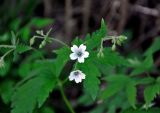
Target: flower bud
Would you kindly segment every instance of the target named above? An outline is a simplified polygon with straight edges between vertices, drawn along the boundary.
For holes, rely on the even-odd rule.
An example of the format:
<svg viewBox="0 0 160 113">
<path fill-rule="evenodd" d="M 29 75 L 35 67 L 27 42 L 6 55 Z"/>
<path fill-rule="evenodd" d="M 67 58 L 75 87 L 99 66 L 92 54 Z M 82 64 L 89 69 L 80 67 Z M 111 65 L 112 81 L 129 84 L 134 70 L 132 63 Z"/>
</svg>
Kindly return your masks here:
<svg viewBox="0 0 160 113">
<path fill-rule="evenodd" d="M 39 46 L 40 49 L 43 47 L 41 43 Z"/>
<path fill-rule="evenodd" d="M 46 41 L 44 39 L 41 44 L 43 45 L 41 46 L 45 46 L 46 45 Z"/>
<path fill-rule="evenodd" d="M 35 41 L 35 38 L 34 37 L 30 39 L 30 45 L 33 45 Z"/>
<path fill-rule="evenodd" d="M 116 45 L 114 43 L 112 46 L 112 51 L 115 51 L 116 49 Z"/>
</svg>

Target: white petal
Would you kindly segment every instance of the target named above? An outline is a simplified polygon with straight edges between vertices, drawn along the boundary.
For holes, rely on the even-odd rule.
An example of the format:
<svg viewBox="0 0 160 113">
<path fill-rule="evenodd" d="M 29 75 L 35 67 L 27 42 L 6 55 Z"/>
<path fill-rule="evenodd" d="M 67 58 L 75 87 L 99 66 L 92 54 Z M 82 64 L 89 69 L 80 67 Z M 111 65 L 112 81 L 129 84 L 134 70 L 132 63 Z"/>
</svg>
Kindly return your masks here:
<svg viewBox="0 0 160 113">
<path fill-rule="evenodd" d="M 75 78 L 75 82 L 78 83 L 82 82 L 82 79 L 80 77 L 76 77 L 78 78 Z"/>
<path fill-rule="evenodd" d="M 71 81 L 75 79 L 74 75 L 74 71 L 72 71 L 69 76 L 69 80 Z"/>
<path fill-rule="evenodd" d="M 73 52 L 76 52 L 78 49 L 77 45 L 73 45 L 71 48 L 72 53 Z"/>
<path fill-rule="evenodd" d="M 76 54 L 75 53 L 71 53 L 70 55 L 70 59 L 73 60 L 77 59 L 78 58 Z"/>
<path fill-rule="evenodd" d="M 82 43 L 79 47 L 79 50 L 80 48 L 83 52 L 84 51 L 86 50 L 86 46 L 83 44 Z"/>
<path fill-rule="evenodd" d="M 89 52 L 85 51 L 84 54 L 84 58 L 87 58 L 89 56 Z"/>
<path fill-rule="evenodd" d="M 85 77 L 86 75 L 82 73 L 81 75 L 81 79 L 85 79 Z"/>
<path fill-rule="evenodd" d="M 84 57 L 78 57 L 78 62 L 80 63 L 84 63 Z"/>
</svg>

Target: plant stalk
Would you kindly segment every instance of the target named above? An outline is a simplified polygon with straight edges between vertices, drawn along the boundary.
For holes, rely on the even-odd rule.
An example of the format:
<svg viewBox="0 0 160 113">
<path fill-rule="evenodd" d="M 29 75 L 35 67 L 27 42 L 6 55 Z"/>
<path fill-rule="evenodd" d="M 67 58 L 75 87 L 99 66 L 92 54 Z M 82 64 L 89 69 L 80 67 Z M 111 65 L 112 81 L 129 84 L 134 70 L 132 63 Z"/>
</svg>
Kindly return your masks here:
<svg viewBox="0 0 160 113">
<path fill-rule="evenodd" d="M 60 92 L 64 101 L 70 112 L 71 113 L 75 113 L 75 112 L 71 105 L 64 92 L 63 86 L 61 82 L 59 80 L 59 86 Z"/>
</svg>

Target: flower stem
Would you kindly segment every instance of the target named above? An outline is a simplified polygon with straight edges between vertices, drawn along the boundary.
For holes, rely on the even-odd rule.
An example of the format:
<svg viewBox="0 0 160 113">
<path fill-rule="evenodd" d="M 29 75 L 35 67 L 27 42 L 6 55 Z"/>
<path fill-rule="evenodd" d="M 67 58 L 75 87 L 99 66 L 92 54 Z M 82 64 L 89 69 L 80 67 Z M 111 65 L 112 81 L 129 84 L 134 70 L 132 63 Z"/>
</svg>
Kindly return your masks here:
<svg viewBox="0 0 160 113">
<path fill-rule="evenodd" d="M 0 45 L 0 48 L 15 48 L 15 46 L 11 45 Z"/>
<path fill-rule="evenodd" d="M 66 46 L 66 47 L 70 48 L 68 45 L 60 40 L 50 37 L 47 37 L 51 40 L 59 43 L 62 45 Z M 40 36 L 34 36 L 34 38 L 44 39 L 44 37 Z"/>
<path fill-rule="evenodd" d="M 10 50 L 4 54 L 1 58 L 4 58 L 13 51 L 16 49 L 12 49 Z"/>
<path fill-rule="evenodd" d="M 60 40 L 54 38 L 50 38 L 50 39 L 63 45 L 69 48 L 70 48 L 68 45 Z"/>
<path fill-rule="evenodd" d="M 63 86 L 61 82 L 59 80 L 59 86 L 60 92 L 64 101 L 70 112 L 71 113 L 75 113 L 75 112 L 72 107 L 64 92 Z"/>
</svg>

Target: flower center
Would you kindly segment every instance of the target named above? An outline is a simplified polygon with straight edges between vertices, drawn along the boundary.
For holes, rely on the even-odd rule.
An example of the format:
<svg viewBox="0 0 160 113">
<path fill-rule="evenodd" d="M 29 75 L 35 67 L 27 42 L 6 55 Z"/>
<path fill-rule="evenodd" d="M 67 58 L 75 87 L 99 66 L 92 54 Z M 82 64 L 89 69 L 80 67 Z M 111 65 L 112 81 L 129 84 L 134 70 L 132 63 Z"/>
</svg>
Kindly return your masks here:
<svg viewBox="0 0 160 113">
<path fill-rule="evenodd" d="M 75 74 L 73 75 L 78 76 L 79 74 L 79 72 L 77 71 L 73 73 Z"/>
<path fill-rule="evenodd" d="M 77 54 L 78 57 L 81 57 L 83 53 L 80 51 L 78 51 Z"/>
</svg>

